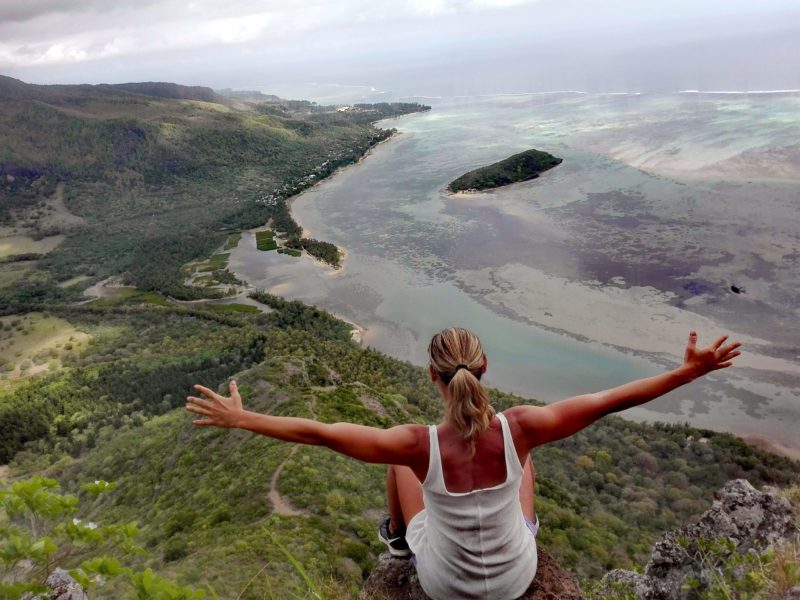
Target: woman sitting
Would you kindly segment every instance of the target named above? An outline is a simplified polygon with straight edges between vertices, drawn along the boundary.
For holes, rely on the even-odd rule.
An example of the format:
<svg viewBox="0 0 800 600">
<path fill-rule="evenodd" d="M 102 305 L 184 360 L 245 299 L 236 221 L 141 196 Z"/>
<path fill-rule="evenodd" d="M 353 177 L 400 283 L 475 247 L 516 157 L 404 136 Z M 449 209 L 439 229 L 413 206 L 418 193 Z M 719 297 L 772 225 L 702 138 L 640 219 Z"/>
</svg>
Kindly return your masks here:
<svg viewBox="0 0 800 600">
<path fill-rule="evenodd" d="M 429 372 L 444 401 L 444 420 L 436 426 L 409 424 L 383 429 L 347 423 L 324 424 L 310 419 L 264 415 L 244 410 L 235 382 L 230 382 L 230 397 L 224 397 L 203 386 L 194 386 L 206 399 L 188 396 L 187 410 L 205 418 L 193 421 L 196 425 L 244 429 L 281 440 L 324 446 L 362 461 L 388 464 L 387 485 L 389 516 L 380 527 L 379 535 L 394 556 L 414 555 L 419 579 L 424 590 L 433 600 L 460 598 L 514 599 L 523 594 L 535 576 L 537 556 L 535 538 L 538 522 L 534 513 L 533 474 L 529 454 L 534 447 L 571 436 L 607 414 L 641 405 L 712 371 L 730 366 L 741 344 L 727 344 L 725 335 L 706 348 L 697 348 L 697 333 L 690 333 L 682 366 L 664 374 L 634 381 L 609 390 L 577 396 L 544 406 L 516 406 L 496 415 L 479 380 L 487 368 L 487 360 L 477 336 L 462 328 L 451 328 L 434 335 L 429 347 Z"/>
</svg>

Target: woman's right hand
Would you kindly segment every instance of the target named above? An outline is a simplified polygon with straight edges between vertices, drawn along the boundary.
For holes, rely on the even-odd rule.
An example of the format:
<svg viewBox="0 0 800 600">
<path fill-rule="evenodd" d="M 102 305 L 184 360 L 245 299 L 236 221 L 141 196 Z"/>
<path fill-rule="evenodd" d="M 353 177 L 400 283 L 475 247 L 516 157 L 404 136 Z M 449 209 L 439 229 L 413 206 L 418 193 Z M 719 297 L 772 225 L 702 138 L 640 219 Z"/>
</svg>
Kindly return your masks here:
<svg viewBox="0 0 800 600">
<path fill-rule="evenodd" d="M 741 347 L 741 342 L 726 344 L 727 335 L 722 336 L 709 346 L 702 348 L 697 348 L 697 332 L 690 332 L 684 356 L 684 366 L 694 377 L 700 377 L 712 371 L 729 367 L 733 364 L 732 360 L 741 354 L 737 349 Z"/>
<path fill-rule="evenodd" d="M 201 385 L 197 385 L 193 387 L 208 399 L 191 396 L 187 397 L 186 411 L 200 415 L 207 418 L 193 420 L 193 424 L 200 426 L 214 426 L 222 428 L 234 428 L 238 426 L 243 410 L 242 402 L 236 382 L 232 380 L 229 384 L 230 397 L 224 397 Z"/>
</svg>

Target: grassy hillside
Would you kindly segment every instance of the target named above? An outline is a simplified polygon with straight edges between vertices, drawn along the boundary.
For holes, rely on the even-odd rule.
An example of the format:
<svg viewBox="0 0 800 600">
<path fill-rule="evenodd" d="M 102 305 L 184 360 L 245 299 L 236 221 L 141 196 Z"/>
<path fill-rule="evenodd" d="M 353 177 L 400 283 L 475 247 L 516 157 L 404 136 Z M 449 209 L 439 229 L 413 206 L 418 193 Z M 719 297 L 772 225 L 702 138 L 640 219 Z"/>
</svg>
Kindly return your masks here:
<svg viewBox="0 0 800 600">
<path fill-rule="evenodd" d="M 179 266 L 219 245 L 230 231 L 259 226 L 272 219 L 275 230 L 297 241 L 292 243 L 329 261 L 339 258 L 329 247 L 299 239 L 300 229 L 288 213 L 287 198 L 359 158 L 373 145 L 391 135 L 392 130 L 380 130 L 370 125 L 375 119 L 425 108 L 414 104 L 383 104 L 346 113 L 304 102 L 247 103 L 226 98 L 209 90 L 161 83 L 85 86 L 37 86 L 0 76 L 0 128 L 4 133 L 0 152 L 0 237 L 15 235 L 36 239 L 65 233 L 57 252 L 31 252 L 3 259 L 15 263 L 1 265 L 15 285 L 4 287 L 0 272 L 0 303 L 8 313 L 34 302 L 62 300 L 80 292 L 79 286 L 66 290 L 57 285 L 77 277 L 86 277 L 82 287 L 113 274 L 126 274 L 127 280 L 140 288 L 189 299 L 202 292 L 184 285 Z"/>
<path fill-rule="evenodd" d="M 384 508 L 384 470 L 317 448 L 295 447 L 242 432 L 194 428 L 180 407 L 191 382 L 199 381 L 215 386 L 235 372 L 248 407 L 274 414 L 315 417 L 328 422 L 343 420 L 385 427 L 404 422 L 434 422 L 441 414 L 440 402 L 424 371 L 349 342 L 349 327 L 314 308 L 268 296 L 258 296 L 273 307 L 274 313 L 219 315 L 211 311 L 186 311 L 143 304 L 103 308 L 64 308 L 56 314 L 92 335 L 88 348 L 71 363 L 73 368 L 0 393 L 0 424 L 5 442 L 22 421 L 39 426 L 11 463 L 13 474 L 45 473 L 85 500 L 80 517 L 103 523 L 138 520 L 148 554 L 140 561 L 158 572 L 200 587 L 210 585 L 223 597 L 263 598 L 265 594 L 307 590 L 307 583 L 283 552 L 288 551 L 315 581 L 354 593 L 381 550 L 374 532 Z M 650 426 L 610 417 L 569 440 L 533 451 L 539 476 L 538 509 L 542 524 L 540 543 L 583 578 L 597 577 L 610 568 L 641 564 L 660 533 L 698 515 L 711 503 L 713 491 L 729 478 L 744 476 L 756 484 L 798 482 L 797 464 L 753 449 L 732 436 L 678 426 Z M 81 491 L 81 484 L 98 479 L 116 481 L 120 487 L 96 502 Z M 493 402 L 500 409 L 526 400 L 492 391 Z M 113 587 L 101 597 L 116 597 Z"/>
<path fill-rule="evenodd" d="M 563 160 L 545 152 L 532 149 L 514 155 L 508 158 L 469 172 L 456 179 L 448 185 L 448 189 L 453 192 L 476 190 L 487 190 L 537 178 L 539 174 L 560 164 Z"/>
</svg>

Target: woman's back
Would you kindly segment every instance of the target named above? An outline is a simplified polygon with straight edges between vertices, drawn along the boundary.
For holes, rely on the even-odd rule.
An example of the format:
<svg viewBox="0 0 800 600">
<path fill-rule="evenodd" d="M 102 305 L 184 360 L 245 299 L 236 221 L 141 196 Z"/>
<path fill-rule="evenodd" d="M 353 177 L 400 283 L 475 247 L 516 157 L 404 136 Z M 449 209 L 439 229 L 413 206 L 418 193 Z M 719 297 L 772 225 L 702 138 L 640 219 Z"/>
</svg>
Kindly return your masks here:
<svg viewBox="0 0 800 600">
<path fill-rule="evenodd" d="M 476 440 L 475 455 L 471 456 L 448 432 L 445 424 L 442 446 L 437 428 L 429 427 L 429 469 L 422 485 L 425 509 L 418 513 L 407 526 L 406 538 L 417 559 L 417 569 L 422 586 L 432 598 L 514 598 L 525 592 L 536 569 L 536 543 L 525 524 L 519 501 L 519 489 L 523 472 L 505 416 L 499 414 L 490 427 Z"/>
<path fill-rule="evenodd" d="M 437 439 L 443 470 L 443 475 L 446 489 L 451 492 L 461 493 L 495 486 L 505 481 L 507 476 L 506 469 L 504 436 L 500 419 L 495 417 L 491 423 L 488 430 L 482 433 L 476 441 L 473 456 L 469 443 L 465 441 L 459 432 L 446 422 L 437 426 Z"/>
</svg>

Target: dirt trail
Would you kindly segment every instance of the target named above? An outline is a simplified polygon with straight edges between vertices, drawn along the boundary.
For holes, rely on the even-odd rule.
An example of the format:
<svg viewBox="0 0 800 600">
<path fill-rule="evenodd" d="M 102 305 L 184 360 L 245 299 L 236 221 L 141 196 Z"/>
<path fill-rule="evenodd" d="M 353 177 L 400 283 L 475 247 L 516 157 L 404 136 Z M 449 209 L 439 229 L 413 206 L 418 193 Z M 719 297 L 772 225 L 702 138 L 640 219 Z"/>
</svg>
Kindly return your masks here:
<svg viewBox="0 0 800 600">
<path fill-rule="evenodd" d="M 294 455 L 300 446 L 295 444 L 285 459 L 278 466 L 272 476 L 268 493 L 267 498 L 272 505 L 274 513 L 284 516 L 308 516 L 312 513 L 306 510 L 296 508 L 286 499 L 280 494 L 277 488 L 279 478 L 286 464 Z M 312 395 L 312 398 L 309 404 L 309 410 L 313 419 L 316 419 L 315 405 L 316 403 L 316 396 Z"/>
<path fill-rule="evenodd" d="M 67 229 L 68 230 L 86 224 L 86 219 L 71 212 L 64 202 L 64 183 L 59 183 L 53 196 L 47 202 L 47 206 L 48 212 L 41 216 L 39 222 L 40 229 L 57 228 L 61 230 Z"/>
</svg>

